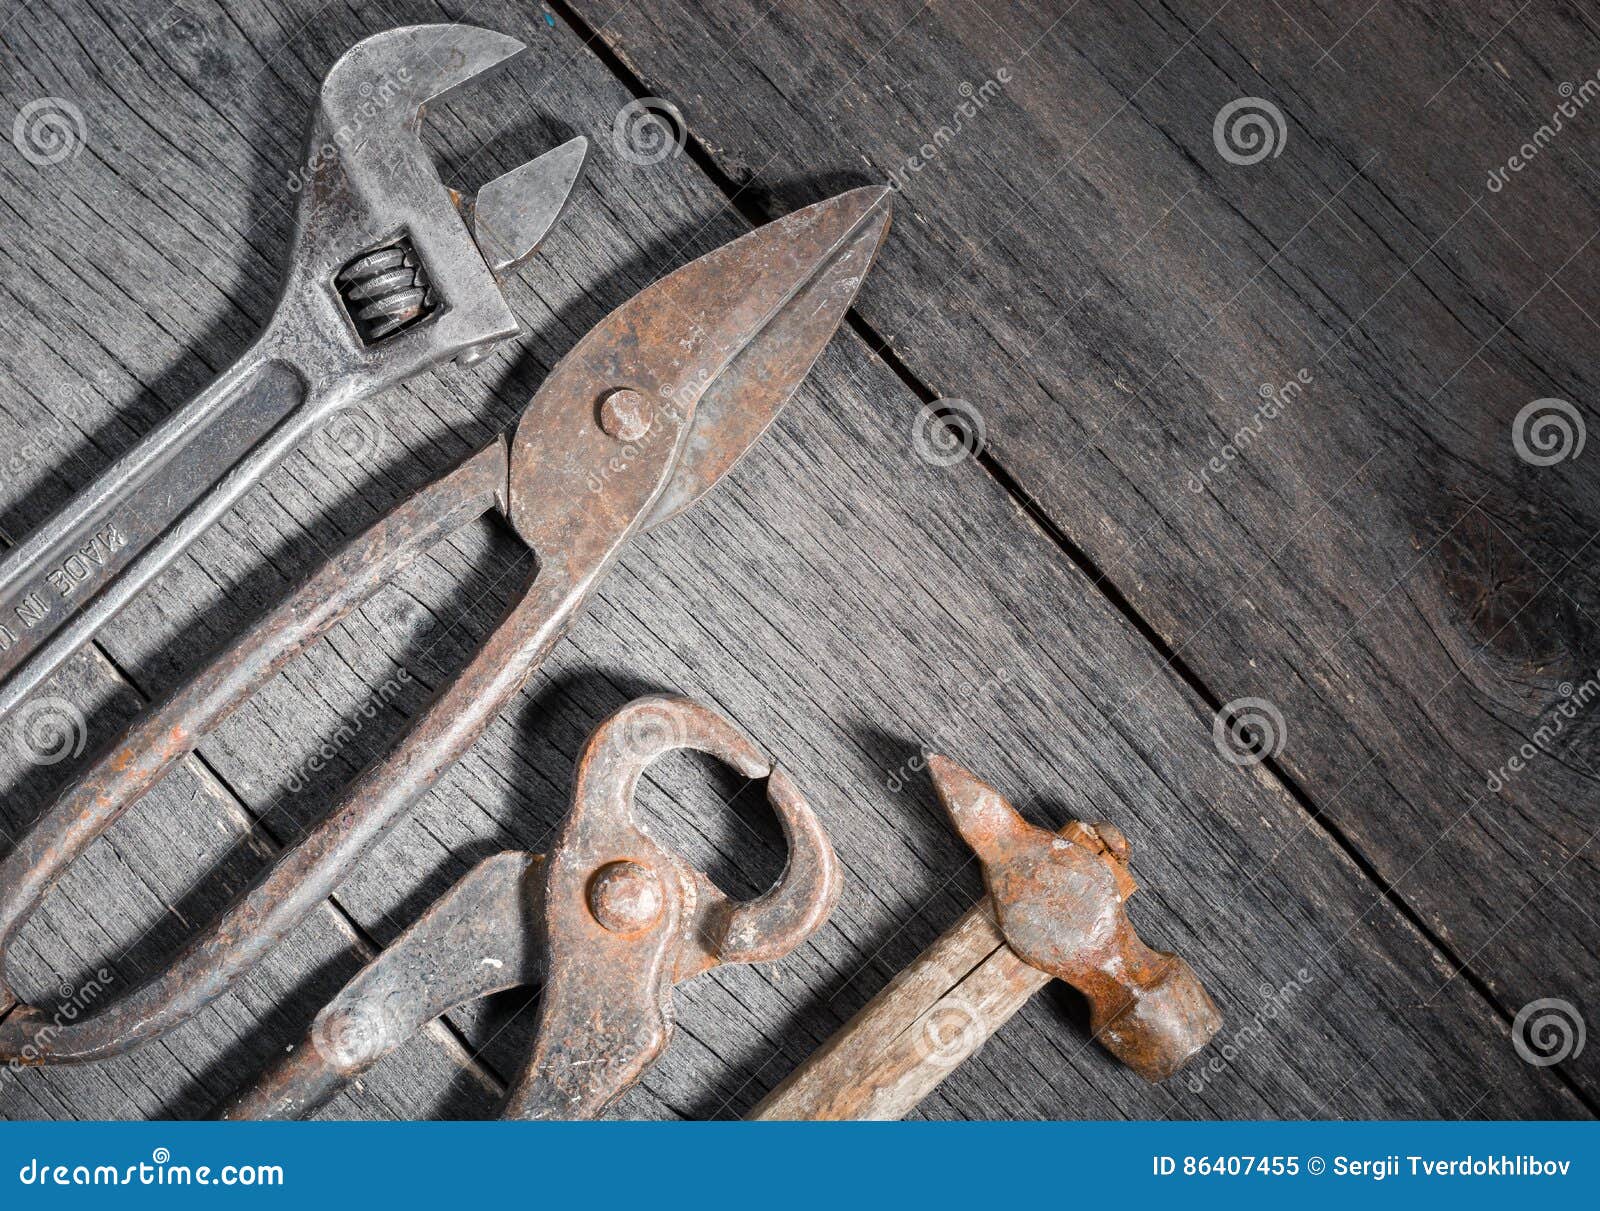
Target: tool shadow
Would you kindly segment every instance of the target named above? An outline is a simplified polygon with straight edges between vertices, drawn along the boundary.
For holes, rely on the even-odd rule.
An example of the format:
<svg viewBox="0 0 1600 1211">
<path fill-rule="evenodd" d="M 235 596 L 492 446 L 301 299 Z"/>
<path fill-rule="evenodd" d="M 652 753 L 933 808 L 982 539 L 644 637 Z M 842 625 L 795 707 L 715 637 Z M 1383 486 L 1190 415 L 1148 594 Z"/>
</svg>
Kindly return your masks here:
<svg viewBox="0 0 1600 1211">
<path fill-rule="evenodd" d="M 87 736 L 115 737 L 126 722 L 135 693 L 158 699 L 194 673 L 194 651 L 219 648 L 283 596 L 330 553 L 393 505 L 509 425 L 550 367 L 582 333 L 654 278 L 742 229 L 736 218 L 720 215 L 687 237 L 661 238 L 597 277 L 583 264 L 584 294 L 552 309 L 525 279 L 507 291 L 520 315 L 542 311 L 549 317 L 518 340 L 516 355 L 491 361 L 465 389 L 458 371 L 426 376 L 370 406 L 383 411 L 385 431 L 408 433 L 340 481 L 303 450 L 256 488 L 231 518 L 247 535 L 243 542 L 225 522 L 167 576 L 184 576 L 201 604 L 172 619 L 147 600 L 107 628 L 102 643 L 138 691 L 125 686 L 85 714 Z M 323 650 L 363 639 L 351 631 L 379 625 L 392 609 L 382 599 L 410 595 L 449 624 L 447 640 L 414 638 L 391 662 L 419 673 L 338 755 L 285 796 L 235 789 L 254 782 L 225 743 L 213 742 L 206 776 L 250 823 L 250 832 L 184 887 L 118 962 L 124 990 L 160 969 L 262 871 L 269 853 L 296 840 L 358 771 L 397 742 L 428 692 L 454 670 L 503 612 L 533 561 L 502 525 L 473 526 L 443 542 L 396 588 L 386 589 L 279 676 L 291 679 Z M 246 312 L 210 323 L 185 356 L 131 403 L 132 428 L 120 413 L 83 437 L 70 454 L 74 484 L 12 504 L 0 518 L 15 529 L 36 524 L 76 486 L 103 468 L 140 432 L 175 408 L 248 344 L 249 334 L 271 311 L 282 251 L 287 245 L 293 211 L 281 207 L 282 176 L 274 166 L 259 163 L 253 190 L 261 241 L 244 247 L 228 290 Z M 275 1048 L 295 1040 L 318 1008 L 354 971 L 350 957 L 340 955 L 317 961 L 267 1010 L 261 1029 L 229 1046 L 161 1107 L 172 1117 L 202 1113 L 231 1091 L 241 1071 L 255 1071 Z M 735 818 L 757 845 L 684 827 L 676 815 L 650 823 L 732 895 L 755 895 L 781 869 L 782 837 L 761 798 L 732 794 Z M 85 765 L 83 761 L 0 771 L 6 830 L 17 837 Z M 506 846 L 475 840 L 441 858 L 384 921 L 408 922 L 476 860 Z M 579 703 L 590 722 L 608 713 L 591 693 L 575 694 L 570 682 L 535 695 L 528 716 L 558 729 Z M 410 412 L 432 415 L 429 397 L 469 395 L 477 395 L 460 416 L 413 437 L 396 419 Z M 542 821 L 545 836 L 564 810 L 563 777 L 546 784 L 537 809 L 515 795 L 523 821 Z M 446 1114 L 482 1110 L 481 1083 L 470 1073 L 454 1082 L 439 1109 Z M 496 1029 L 486 1062 L 502 1076 L 517 1071 L 510 1032 Z M 92 683 L 109 668 L 91 653 L 56 678 Z M 130 815 L 161 812 L 170 788 L 157 788 Z M 346 918 L 352 948 L 387 940 L 378 928 L 371 939 Z M 558 767 L 568 771 L 582 738 L 569 730 Z M 620 707 L 627 678 L 614 673 L 603 700 Z M 272 731 L 293 719 L 293 694 L 281 698 Z M 73 986 L 96 970 L 100 960 L 87 960 L 66 975 Z M 534 849 L 541 838 L 518 826 L 506 840 Z M 243 711 L 273 709 L 270 685 Z M 491 1017 L 517 995 L 506 994 L 489 1005 Z M 167 593 L 160 606 L 188 600 L 189 593 Z M 465 570 L 467 583 L 439 590 Z M 256 525 L 264 513 L 277 513 L 276 524 Z M 526 998 L 509 1013 L 527 1019 Z"/>
</svg>

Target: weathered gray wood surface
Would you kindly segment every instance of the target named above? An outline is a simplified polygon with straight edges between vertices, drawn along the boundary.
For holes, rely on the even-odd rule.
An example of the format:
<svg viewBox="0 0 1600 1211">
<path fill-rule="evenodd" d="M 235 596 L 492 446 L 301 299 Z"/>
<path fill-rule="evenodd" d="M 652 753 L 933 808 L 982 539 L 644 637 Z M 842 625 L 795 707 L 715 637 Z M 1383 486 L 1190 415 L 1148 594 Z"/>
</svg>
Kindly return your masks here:
<svg viewBox="0 0 1600 1211">
<path fill-rule="evenodd" d="M 902 367 L 845 331 L 762 447 L 713 497 L 631 553 L 572 637 L 470 757 L 258 974 L 173 1038 L 104 1065 L 0 1076 L 0 1112 L 14 1117 L 202 1114 L 295 1037 L 333 988 L 476 860 L 504 846 L 540 848 L 559 819 L 574 752 L 598 718 L 641 689 L 675 688 L 716 702 L 776 753 L 823 814 L 848 875 L 833 923 L 782 964 L 722 970 L 683 988 L 675 1047 L 617 1109 L 635 1117 L 739 1115 L 972 902 L 979 882 L 909 759 L 923 742 L 947 748 L 1044 821 L 1105 816 L 1130 836 L 1141 934 L 1190 958 L 1227 1014 L 1231 1062 L 1203 1080 L 1148 1088 L 1085 1040 L 1081 1007 L 1059 989 L 1038 997 L 921 1108 L 930 1116 L 1580 1115 L 1585 1072 L 1527 1066 L 1510 1046 L 1505 1010 L 1527 998 L 1493 945 L 1450 951 L 1452 931 L 1516 907 L 1516 877 L 1378 866 L 1403 905 L 1349 853 L 1366 835 L 1315 821 L 1339 787 L 1295 755 L 1327 747 L 1351 774 L 1369 752 L 1331 705 L 1324 721 L 1282 701 L 1293 730 L 1281 765 L 1239 771 L 1212 746 L 1215 701 L 1279 683 L 1218 679 L 1185 648 L 1179 670 L 1130 608 L 1176 647 L 1197 600 L 1228 596 L 1339 481 L 1324 482 L 1355 438 L 1307 429 L 1292 461 L 1088 572 L 1078 553 L 1157 524 L 1131 468 L 1173 459 L 1147 396 L 1086 459 L 1073 455 L 1124 397 L 1067 391 L 1157 349 L 1154 297 L 1198 323 L 1195 239 L 1164 227 L 1161 256 L 1098 243 L 1127 219 L 1115 207 L 1166 209 L 1144 148 L 1125 142 L 1118 181 L 1011 250 L 1012 289 L 974 261 L 957 308 L 939 278 L 993 234 L 970 205 L 936 211 L 912 190 L 861 308 L 869 324 L 904 318 Z M 0 485 L 0 527 L 19 536 L 242 347 L 271 306 L 309 97 L 336 54 L 362 35 L 406 21 L 467 19 L 528 41 L 527 61 L 431 116 L 447 180 L 474 185 L 575 132 L 595 141 L 590 176 L 562 229 L 512 291 L 527 337 L 473 372 L 432 375 L 368 408 L 381 444 L 355 464 L 311 442 L 63 674 L 55 691 L 88 712 L 90 747 L 311 568 L 324 551 L 510 422 L 550 364 L 608 310 L 657 275 L 746 228 L 718 181 L 687 155 L 640 167 L 614 153 L 612 120 L 634 97 L 625 68 L 585 46 L 580 17 L 508 3 L 237 6 L 32 3 L 0 19 L 0 86 L 7 114 L 43 95 L 72 99 L 86 119 L 81 154 L 39 167 L 0 147 L 0 286 L 9 312 L 0 344 L 0 448 L 31 451 Z M 405 725 L 405 718 L 491 624 L 528 561 L 502 526 L 487 524 L 440 548 L 266 689 L 88 857 L 30 926 L 10 972 L 35 998 L 108 966 L 124 986 L 165 959 Z M 785 135 L 781 207 L 882 176 L 849 150 L 864 133 L 796 117 L 830 86 L 796 69 L 785 101 L 752 74 L 735 34 L 689 55 L 671 89 L 713 157 L 764 156 L 756 141 Z M 526 997 L 455 1016 L 380 1066 L 329 1115 L 486 1115 L 527 1045 Z M 1414 470 L 1412 495 L 1363 490 L 1386 524 L 1303 540 L 1279 578 L 1301 597 L 1270 633 L 1229 625 L 1243 669 L 1277 670 L 1365 588 L 1342 581 L 1333 606 L 1320 577 L 1390 566 L 1402 502 L 1427 503 L 1445 477 Z M 759 796 L 684 760 L 653 778 L 647 806 L 664 832 L 733 891 L 749 893 L 776 873 L 782 853 Z M 928 466 L 909 437 L 921 400 L 907 383 L 1010 383 L 1030 332 L 1040 346 L 1009 402 L 1037 419 L 1025 430 L 982 388 L 997 462 Z M 1378 666 L 1414 623 L 1377 609 L 1350 638 L 1374 668 L 1307 675 L 1326 697 L 1395 694 L 1414 748 L 1427 687 Z M 1029 275 L 1091 271 L 1138 286 L 1088 339 L 1050 330 L 1055 285 L 1028 296 Z M 14 835 L 82 762 L 27 766 L 5 745 L 0 825 Z M 1547 987 L 1582 1002 L 1594 960 L 1587 916 L 1540 901 L 1539 915 L 1566 950 Z M 778 13 L 759 62 L 777 73 L 786 35 L 834 38 L 845 16 L 802 8 Z M 638 6 L 605 25 L 619 47 L 662 47 L 666 23 L 710 19 Z M 1121 100 L 1076 109 L 1060 51 L 1034 83 L 1061 122 L 1109 118 Z M 1359 295 L 1354 251 L 1298 246 L 1296 280 L 1329 277 Z M 1076 36 L 1154 71 L 1170 53 L 1125 38 L 1103 15 Z M 1423 440 L 1418 417 L 1367 401 L 1338 425 L 1388 418 L 1392 458 Z M 1030 160 L 1005 164 L 1025 196 L 1061 162 L 1059 123 Z M 353 719 L 361 725 L 307 791 L 288 793 L 292 773 Z M 1192 380 L 1183 423 L 1231 432 L 1235 415 Z M 1437 727 L 1460 726 L 1466 755 L 1481 756 L 1483 714 L 1441 697 Z M 1068 554 L 1000 482 L 1011 467 L 1075 546 Z M 861 39 L 832 88 L 862 66 L 892 8 L 850 16 Z M 1198 343 L 1205 364 L 1255 385 L 1257 355 Z M 980 40 L 991 25 L 960 1 L 931 15 Z M 1519 799 L 1552 828 L 1590 797 Z M 1248 544 L 1221 522 L 1225 505 L 1266 528 Z M 1292 484 L 1295 507 L 1248 512 L 1272 485 Z M 1558 383 L 1584 372 L 1558 347 L 1546 352 Z M 1412 360 L 1442 357 L 1424 331 L 1405 344 Z M 789 116 L 774 127 L 728 111 L 758 106 Z M 723 51 L 740 66 L 725 80 L 707 69 Z M 917 53 L 968 53 L 941 37 Z M 1550 469 L 1570 488 L 1584 463 Z M 404 670 L 399 697 L 368 713 Z"/>
<path fill-rule="evenodd" d="M 753 215 L 782 212 L 820 171 L 862 172 L 902 182 L 905 213 L 860 310 L 874 345 L 887 343 L 925 394 L 968 398 L 982 411 L 994 464 L 1212 703 L 1262 696 L 1282 710 L 1288 735 L 1277 769 L 1508 1019 L 1531 1000 L 1558 996 L 1593 1014 L 1600 973 L 1595 911 L 1600 865 L 1600 729 L 1592 701 L 1565 717 L 1600 674 L 1600 591 L 1594 573 L 1600 509 L 1595 453 L 1541 467 L 1516 456 L 1512 422 L 1532 400 L 1558 396 L 1595 423 L 1595 340 L 1600 331 L 1600 80 L 1600 16 L 1578 2 L 1293 6 L 1263 0 L 987 5 L 967 1 L 773 6 L 758 0 L 664 7 L 573 0 L 640 87 L 681 106 L 689 129 Z M 1265 98 L 1284 116 L 1274 155 L 1239 165 L 1218 154 L 1213 119 L 1239 97 Z M 1304 369 L 1311 382 L 1276 418 L 1256 419 L 1262 385 L 1282 386 Z M 1591 1095 L 1600 1090 L 1600 1050 L 1567 1064 Z M 1488 177 L 1532 140 L 1535 154 L 1493 191 Z M 1508 776 L 1504 764 L 1536 736 L 1548 753 Z"/>
</svg>

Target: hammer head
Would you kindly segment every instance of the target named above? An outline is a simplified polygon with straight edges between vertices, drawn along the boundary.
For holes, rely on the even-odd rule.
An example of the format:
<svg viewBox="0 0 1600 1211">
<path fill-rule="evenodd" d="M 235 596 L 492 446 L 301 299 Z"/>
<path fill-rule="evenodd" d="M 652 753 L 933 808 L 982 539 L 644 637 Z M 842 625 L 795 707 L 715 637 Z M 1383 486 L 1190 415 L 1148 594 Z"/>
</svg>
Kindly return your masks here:
<svg viewBox="0 0 1600 1211">
<path fill-rule="evenodd" d="M 476 200 L 444 185 L 419 134 L 425 108 L 523 52 L 523 44 L 504 35 L 462 24 L 399 27 L 364 39 L 345 53 L 327 73 L 310 126 L 304 160 L 287 182 L 300 201 L 278 337 L 308 374 L 371 389 L 448 360 L 475 361 L 519 328 L 496 280 L 529 257 L 559 217 L 583 164 L 587 143 L 578 138 L 486 185 Z"/>
<path fill-rule="evenodd" d="M 1175 955 L 1152 950 L 1139 939 L 1125 913 L 1124 902 L 1137 888 L 1128 869 L 1126 841 L 1115 827 L 1072 822 L 1056 834 L 1028 823 L 997 791 L 948 758 L 930 754 L 928 762 L 935 788 L 955 827 L 980 860 L 998 926 L 1008 945 L 1023 961 L 1078 988 L 1090 1001 L 1092 1030 L 1105 1046 L 1147 1080 L 1164 1080 L 1207 1043 L 1221 1026 L 1221 1015 L 1190 966 Z"/>
</svg>

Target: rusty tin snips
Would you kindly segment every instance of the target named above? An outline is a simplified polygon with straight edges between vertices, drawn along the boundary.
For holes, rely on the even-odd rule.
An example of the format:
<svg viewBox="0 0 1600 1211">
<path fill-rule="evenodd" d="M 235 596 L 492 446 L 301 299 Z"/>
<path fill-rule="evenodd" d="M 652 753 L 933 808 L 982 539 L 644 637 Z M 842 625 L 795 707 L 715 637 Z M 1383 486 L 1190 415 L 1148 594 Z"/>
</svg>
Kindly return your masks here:
<svg viewBox="0 0 1600 1211">
<path fill-rule="evenodd" d="M 15 936 L 71 862 L 259 686 L 441 537 L 496 509 L 537 555 L 536 572 L 481 649 L 426 705 L 401 743 L 348 786 L 328 814 L 163 970 L 95 1012 L 56 1026 L 46 1010 L 23 1004 L 0 983 L 0 1062 L 46 1064 L 90 1061 L 129 1050 L 175 1029 L 221 995 L 334 889 L 350 869 L 471 746 L 565 633 L 630 540 L 682 511 L 712 486 L 767 429 L 841 322 L 888 231 L 888 190 L 855 189 L 777 220 L 673 272 L 618 308 L 555 366 L 526 409 L 510 442 L 500 438 L 406 501 L 344 549 L 200 673 L 132 724 L 0 861 L 0 964 Z"/>
<path fill-rule="evenodd" d="M 793 783 L 746 735 L 719 713 L 685 697 L 649 696 L 627 704 L 597 727 L 579 758 L 569 815 L 549 855 L 509 851 L 481 862 L 367 966 L 317 1015 L 306 1037 L 225 1111 L 230 1119 L 285 1119 L 306 1117 L 443 1012 L 496 992 L 543 983 L 538 1030 L 529 1060 L 503 1106 L 503 1117 L 523 1119 L 592 1118 L 635 1082 L 668 1045 L 674 1026 L 673 987 L 720 964 L 771 961 L 791 952 L 824 924 L 840 893 L 839 869 L 825 832 Z M 640 777 L 661 756 L 685 748 L 711 754 L 750 780 L 763 779 L 789 848 L 785 868 L 771 889 L 752 901 L 731 901 L 699 870 L 659 844 L 638 819 L 633 800 Z"/>
</svg>

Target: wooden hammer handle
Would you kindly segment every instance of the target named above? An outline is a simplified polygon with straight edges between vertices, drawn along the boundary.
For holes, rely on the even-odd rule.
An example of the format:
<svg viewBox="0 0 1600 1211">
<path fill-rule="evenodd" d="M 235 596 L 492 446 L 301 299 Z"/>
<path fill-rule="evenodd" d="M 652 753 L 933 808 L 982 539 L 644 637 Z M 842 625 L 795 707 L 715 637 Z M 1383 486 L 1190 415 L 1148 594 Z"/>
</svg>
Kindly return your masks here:
<svg viewBox="0 0 1600 1211">
<path fill-rule="evenodd" d="M 902 1118 L 1021 1008 L 1052 977 L 1020 960 L 1000 935 L 987 897 L 964 915 L 864 1006 L 853 1018 L 798 1067 L 747 1116 L 750 1120 L 894 1120 Z"/>
</svg>

